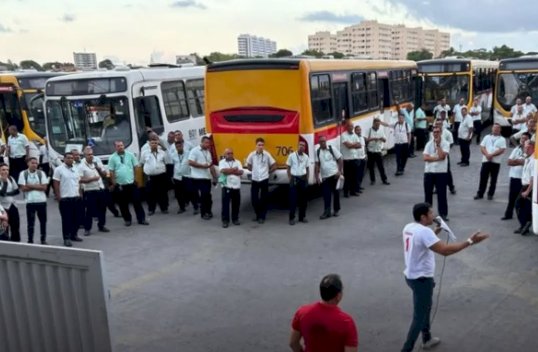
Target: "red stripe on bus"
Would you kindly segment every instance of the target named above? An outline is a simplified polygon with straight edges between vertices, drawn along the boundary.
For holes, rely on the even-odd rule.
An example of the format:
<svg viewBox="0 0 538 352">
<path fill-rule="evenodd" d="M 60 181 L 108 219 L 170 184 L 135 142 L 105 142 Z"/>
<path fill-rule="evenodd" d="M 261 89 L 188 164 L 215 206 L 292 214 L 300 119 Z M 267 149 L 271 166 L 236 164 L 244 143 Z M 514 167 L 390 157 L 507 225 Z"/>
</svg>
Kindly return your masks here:
<svg viewBox="0 0 538 352">
<path fill-rule="evenodd" d="M 212 133 L 222 133 L 267 134 L 299 134 L 300 113 L 293 111 L 270 108 L 238 108 L 234 109 L 213 112 L 209 115 Z"/>
<path fill-rule="evenodd" d="M 315 132 L 314 135 L 314 144 L 318 144 L 319 142 L 319 138 L 323 136 L 328 140 L 334 139 L 339 137 L 344 130 L 345 132 L 345 127 L 343 126 L 334 125 L 332 126 L 327 128 L 323 130 Z"/>
</svg>

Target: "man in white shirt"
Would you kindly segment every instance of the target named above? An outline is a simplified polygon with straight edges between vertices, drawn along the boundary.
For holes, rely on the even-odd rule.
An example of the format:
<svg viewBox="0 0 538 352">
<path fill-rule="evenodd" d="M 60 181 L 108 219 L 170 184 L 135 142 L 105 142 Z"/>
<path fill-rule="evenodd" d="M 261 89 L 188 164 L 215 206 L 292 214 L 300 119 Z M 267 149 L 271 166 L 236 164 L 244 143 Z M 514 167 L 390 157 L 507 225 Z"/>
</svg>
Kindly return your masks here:
<svg viewBox="0 0 538 352">
<path fill-rule="evenodd" d="M 462 119 L 458 131 L 458 138 L 460 147 L 461 155 L 461 160 L 457 165 L 464 166 L 469 166 L 470 152 L 470 146 L 472 139 L 474 126 L 472 117 L 467 114 L 467 110 L 466 106 L 461 108 Z"/>
<path fill-rule="evenodd" d="M 420 333 L 422 333 L 422 348 L 426 350 L 440 344 L 440 338 L 430 336 L 430 316 L 433 298 L 435 266 L 435 252 L 445 257 L 459 252 L 464 249 L 480 242 L 488 238 L 489 234 L 478 232 L 474 233 L 464 242 L 446 244 L 436 236 L 441 230 L 439 226 L 432 230 L 429 226 L 433 225 L 435 216 L 429 203 L 420 203 L 413 206 L 414 222 L 407 224 L 402 232 L 405 267 L 404 273 L 407 284 L 413 293 L 413 317 L 402 352 L 412 352 Z"/>
<path fill-rule="evenodd" d="M 326 137 L 322 135 L 319 139 L 320 147 L 317 149 L 315 157 L 315 174 L 317 183 L 321 184 L 324 202 L 324 212 L 320 217 L 321 220 L 331 217 L 331 197 L 333 201 L 333 216 L 337 217 L 339 215 L 340 207 L 339 189 L 337 189 L 337 185 L 338 181 L 343 174 L 343 160 L 342 155 L 337 149 L 327 145 Z"/>
<path fill-rule="evenodd" d="M 359 163 L 358 166 L 357 185 L 357 189 L 358 193 L 362 193 L 364 189 L 362 186 L 362 182 L 364 177 L 366 166 L 366 141 L 362 134 L 362 129 L 360 125 L 356 125 L 354 129 L 355 134 L 358 136 L 360 146 L 358 154 L 358 159 Z"/>
<path fill-rule="evenodd" d="M 441 138 L 441 129 L 436 126 L 433 130 L 433 139 L 426 144 L 423 154 L 423 158 L 425 162 L 424 181 L 425 202 L 429 204 L 433 204 L 433 190 L 435 186 L 437 192 L 438 210 L 441 217 L 448 222 L 447 186 L 448 182 L 448 156 L 450 151 L 450 147 L 448 143 Z"/>
<path fill-rule="evenodd" d="M 453 137 L 453 139 L 457 140 L 457 137 L 459 126 L 462 120 L 461 109 L 462 107 L 466 106 L 464 98 L 460 98 L 458 104 L 455 105 L 453 109 L 454 123 L 452 131 Z"/>
<path fill-rule="evenodd" d="M 390 185 L 387 179 L 383 163 L 383 157 L 382 153 L 384 145 L 386 138 L 384 133 L 382 129 L 380 128 L 381 122 L 378 118 L 374 118 L 372 127 L 371 128 L 366 139 L 367 143 L 367 150 L 368 160 L 367 162 L 370 175 L 371 185 L 375 184 L 376 180 L 375 175 L 375 166 L 377 165 L 383 184 Z"/>
<path fill-rule="evenodd" d="M 17 182 L 13 177 L 9 175 L 9 166 L 5 164 L 0 164 L 0 204 L 6 211 L 8 215 L 8 222 L 9 226 L 8 231 L 11 235 L 10 240 L 14 242 L 20 242 L 20 217 L 18 209 L 15 203 L 14 197 L 20 193 Z"/>
<path fill-rule="evenodd" d="M 454 142 L 453 135 L 448 129 L 443 127 L 443 121 L 439 120 L 436 120 L 433 126 L 438 128 L 442 131 L 441 136 L 442 140 L 448 143 L 450 149 Z M 448 153 L 447 158 L 447 184 L 451 194 L 456 194 L 456 190 L 455 188 L 453 176 L 451 170 L 450 156 Z M 433 140 L 433 131 L 430 135 L 430 140 Z"/>
<path fill-rule="evenodd" d="M 175 145 L 171 154 L 174 167 L 173 174 L 173 180 L 175 197 L 178 203 L 178 214 L 184 213 L 186 210 L 187 203 L 192 199 L 192 183 L 189 178 L 191 171 L 188 160 L 188 153 L 184 149 L 184 140 L 176 140 Z M 196 210 L 198 205 L 193 203 Z"/>
<path fill-rule="evenodd" d="M 8 129 L 9 135 L 7 143 L 7 153 L 9 157 L 10 176 L 17 180 L 21 171 L 25 170 L 27 166 L 25 161 L 29 158 L 30 148 L 29 142 L 26 136 L 20 133 L 15 125 L 11 125 Z"/>
<path fill-rule="evenodd" d="M 23 192 L 26 203 L 27 229 L 28 235 L 28 243 L 33 243 L 35 221 L 36 213 L 40 223 L 41 244 L 46 245 L 47 201 L 47 197 L 45 193 L 49 183 L 49 179 L 44 171 L 38 169 L 38 161 L 35 157 L 28 160 L 28 169 L 20 173 L 18 183 L 22 192 Z"/>
<path fill-rule="evenodd" d="M 518 132 L 523 128 L 526 126 L 527 118 L 528 115 L 524 113 L 524 107 L 521 103 L 521 99 L 518 99 L 516 105 L 512 106 L 511 111 L 512 132 L 513 134 Z"/>
<path fill-rule="evenodd" d="M 451 109 L 450 105 L 447 104 L 446 99 L 447 98 L 441 98 L 443 99 L 439 100 L 438 105 L 434 107 L 433 112 L 434 115 L 436 119 L 439 118 L 441 111 L 445 111 L 446 112 L 446 116 L 449 116 Z"/>
<path fill-rule="evenodd" d="M 202 219 L 209 220 L 213 217 L 212 210 L 212 204 L 211 187 L 212 183 L 216 185 L 216 172 L 213 166 L 213 161 L 210 149 L 211 143 L 209 137 L 205 136 L 202 137 L 200 146 L 194 147 L 189 154 L 189 164 L 191 168 L 191 178 L 193 181 L 194 191 L 200 200 L 200 209 Z"/>
<path fill-rule="evenodd" d="M 481 144 L 481 153 L 483 154 L 480 178 L 479 188 L 474 199 L 482 199 L 486 190 L 489 178 L 491 177 L 488 193 L 488 200 L 492 200 L 495 192 L 498 175 L 500 168 L 500 164 L 502 156 L 506 149 L 506 142 L 505 138 L 501 136 L 501 126 L 498 124 L 494 124 L 492 128 L 492 133 L 484 138 Z"/>
<path fill-rule="evenodd" d="M 359 161 L 359 150 L 363 147 L 359 141 L 359 137 L 354 132 L 353 121 L 347 120 L 345 124 L 346 130 L 345 132 L 341 134 L 341 151 L 343 158 L 343 169 L 346 176 L 344 181 L 343 194 L 346 199 L 350 196 L 359 196 L 359 191 L 357 188 L 357 184 Z"/>
<path fill-rule="evenodd" d="M 534 156 L 535 142 L 529 139 L 525 144 L 525 153 L 526 157 L 522 172 L 522 180 L 521 178 L 522 185 L 521 192 L 518 197 L 515 204 L 516 212 L 520 226 L 514 233 L 525 235 L 530 231 L 532 224 L 532 201 L 533 179 L 535 176 L 535 160 Z"/>
<path fill-rule="evenodd" d="M 524 150 L 526 141 L 530 140 L 530 134 L 526 132 L 522 134 L 520 141 L 520 145 L 514 148 L 507 162 L 507 164 L 510 168 L 509 174 L 510 180 L 509 194 L 507 207 L 504 216 L 501 220 L 507 220 L 512 219 L 515 202 L 521 192 L 522 184 L 522 177 L 523 167 L 525 163 L 526 156 Z"/>
<path fill-rule="evenodd" d="M 241 185 L 241 176 L 244 171 L 240 162 L 234 158 L 233 150 L 230 147 L 224 150 L 224 158 L 219 163 L 219 170 L 221 174 L 219 178 L 222 188 L 222 207 L 221 212 L 222 228 L 228 228 L 230 221 L 230 202 L 231 204 L 231 219 L 233 224 L 237 226 L 240 225 L 239 218 L 239 213 L 241 197 L 240 191 Z"/>
<path fill-rule="evenodd" d="M 479 103 L 480 103 L 480 99 L 479 98 L 475 98 L 473 102 L 473 104 L 469 112 L 473 120 L 473 133 L 476 137 L 476 141 L 477 145 L 480 144 L 481 135 L 482 129 L 482 108 Z"/>
<path fill-rule="evenodd" d="M 309 170 L 309 157 L 305 152 L 306 144 L 301 140 L 298 145 L 298 151 L 289 154 L 286 164 L 287 166 L 287 173 L 290 184 L 290 199 L 289 222 L 290 225 L 295 225 L 295 216 L 297 208 L 298 207 L 299 222 L 306 223 L 308 222 L 306 218 L 307 200 L 307 194 Z"/>
<path fill-rule="evenodd" d="M 97 163 L 94 158 L 93 149 L 87 147 L 84 151 L 85 157 L 81 162 L 77 169 L 80 177 L 80 183 L 83 191 L 84 217 L 84 236 L 89 236 L 91 231 L 94 217 L 98 219 L 98 231 L 106 233 L 111 231 L 105 227 L 106 221 L 106 199 L 104 189 L 103 176 L 107 176 L 102 164 Z"/>
<path fill-rule="evenodd" d="M 65 247 L 72 247 L 72 241 L 79 242 L 83 240 L 77 235 L 82 216 L 80 212 L 81 207 L 80 186 L 80 177 L 74 166 L 73 154 L 70 152 L 64 153 L 64 163 L 55 169 L 53 177 L 53 183 L 55 198 L 59 202 L 59 206 L 62 223 L 62 231 Z"/>
<path fill-rule="evenodd" d="M 531 96 L 527 96 L 525 99 L 524 109 L 523 111 L 525 115 L 528 115 L 530 113 L 534 114 L 537 112 L 537 108 L 536 107 L 532 102 L 532 98 Z"/>
<path fill-rule="evenodd" d="M 251 201 L 256 215 L 253 220 L 261 224 L 265 222 L 267 211 L 268 198 L 269 176 L 277 167 L 276 162 L 272 155 L 268 152 L 264 150 L 265 140 L 261 137 L 256 139 L 256 150 L 250 153 L 247 158 L 247 167 L 251 174 Z"/>
<path fill-rule="evenodd" d="M 409 102 L 404 109 L 398 109 L 398 114 L 403 114 L 406 123 L 410 134 L 409 138 L 408 149 L 408 158 L 415 158 L 416 156 L 414 153 L 415 146 L 414 139 L 414 132 L 415 128 L 414 121 L 415 120 L 414 113 L 414 104 Z"/>
<path fill-rule="evenodd" d="M 402 112 L 398 112 L 398 119 L 397 123 L 393 126 L 396 160 L 397 168 L 395 176 L 399 176 L 404 174 L 406 164 L 409 153 L 409 147 L 411 139 L 411 132 L 410 127 L 405 120 L 405 116 Z"/>
<path fill-rule="evenodd" d="M 425 105 L 423 102 L 422 106 L 418 107 L 415 112 L 415 133 L 417 145 L 417 150 L 423 150 L 428 139 L 427 136 L 427 117 L 424 110 L 425 109 Z"/>
<path fill-rule="evenodd" d="M 141 155 L 140 162 L 143 166 L 144 174 L 148 176 L 148 181 L 146 185 L 148 198 L 148 215 L 154 215 L 157 204 L 163 214 L 167 214 L 169 203 L 168 196 L 169 180 L 166 167 L 169 158 L 168 153 L 160 148 L 157 140 L 152 139 L 150 142 L 150 150 L 145 152 Z"/>
</svg>

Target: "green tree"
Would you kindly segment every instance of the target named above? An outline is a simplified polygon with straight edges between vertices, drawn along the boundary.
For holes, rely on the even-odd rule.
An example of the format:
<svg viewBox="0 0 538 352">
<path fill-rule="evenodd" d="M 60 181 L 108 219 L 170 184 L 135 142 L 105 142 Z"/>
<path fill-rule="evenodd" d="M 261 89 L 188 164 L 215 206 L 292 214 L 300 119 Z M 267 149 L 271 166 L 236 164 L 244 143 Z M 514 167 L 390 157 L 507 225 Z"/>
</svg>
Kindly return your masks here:
<svg viewBox="0 0 538 352">
<path fill-rule="evenodd" d="M 320 57 L 324 56 L 324 53 L 320 51 L 309 49 L 308 49 L 304 51 L 303 52 L 301 55 L 309 56 L 313 56 L 317 58 L 322 58 Z"/>
<path fill-rule="evenodd" d="M 419 61 L 424 60 L 432 59 L 434 54 L 425 49 L 421 49 L 420 51 L 412 51 L 407 53 L 407 60 Z"/>
<path fill-rule="evenodd" d="M 41 65 L 40 65 L 36 62 L 32 60 L 24 60 L 20 62 L 20 67 L 23 69 L 34 69 L 38 71 L 43 71 L 43 69 Z"/>
<path fill-rule="evenodd" d="M 514 58 L 519 57 L 523 55 L 523 52 L 514 50 L 513 48 L 506 46 L 508 45 L 503 44 L 503 45 L 499 47 L 495 46 L 492 51 L 491 58 L 493 60 L 499 60 L 507 58 Z"/>
<path fill-rule="evenodd" d="M 234 59 L 238 57 L 238 55 L 234 54 L 227 54 L 219 52 L 212 52 L 205 58 L 211 62 L 217 62 L 230 60 Z"/>
<path fill-rule="evenodd" d="M 457 56 L 458 52 L 452 47 L 451 47 L 447 50 L 442 51 L 439 57 L 440 58 L 444 58 L 450 56 Z"/>
<path fill-rule="evenodd" d="M 63 66 L 64 65 L 60 62 L 56 62 L 58 61 L 54 62 L 48 62 L 44 63 L 42 67 L 46 71 L 56 70 L 60 70 Z"/>
<path fill-rule="evenodd" d="M 110 70 L 114 69 L 115 66 L 110 59 L 105 59 L 101 61 L 100 61 L 98 65 L 99 68 L 107 68 L 105 69 Z"/>
<path fill-rule="evenodd" d="M 290 50 L 286 49 L 280 49 L 275 53 L 270 55 L 270 57 L 274 58 L 291 57 L 293 54 Z"/>
<path fill-rule="evenodd" d="M 336 59 L 342 59 L 346 56 L 344 54 L 336 51 L 334 52 L 329 53 L 326 55 L 330 55 L 332 56 Z"/>
</svg>

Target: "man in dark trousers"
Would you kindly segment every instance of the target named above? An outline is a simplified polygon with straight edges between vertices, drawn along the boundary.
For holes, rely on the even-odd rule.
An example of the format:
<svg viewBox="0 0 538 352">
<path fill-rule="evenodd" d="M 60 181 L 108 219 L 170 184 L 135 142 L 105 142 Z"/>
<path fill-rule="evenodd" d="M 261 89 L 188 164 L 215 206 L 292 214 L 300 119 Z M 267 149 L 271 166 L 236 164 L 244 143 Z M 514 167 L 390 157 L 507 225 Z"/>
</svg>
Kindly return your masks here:
<svg viewBox="0 0 538 352">
<path fill-rule="evenodd" d="M 502 155 L 506 149 L 506 140 L 501 134 L 501 126 L 498 124 L 494 124 L 492 128 L 492 133 L 486 136 L 482 141 L 480 145 L 481 147 L 481 153 L 483 154 L 479 188 L 474 199 L 482 199 L 487 187 L 488 179 L 491 178 L 488 193 L 488 200 L 492 200 L 496 189 L 496 185 L 499 172 Z"/>
<path fill-rule="evenodd" d="M 470 152 L 470 146 L 472 139 L 474 126 L 472 117 L 467 113 L 467 107 L 463 106 L 460 110 L 461 111 L 462 119 L 458 129 L 458 139 L 460 147 L 461 155 L 461 161 L 457 164 L 463 167 L 469 166 Z"/>
<path fill-rule="evenodd" d="M 331 217 L 331 198 L 333 201 L 333 211 L 332 216 L 336 217 L 339 215 L 340 203 L 339 189 L 336 188 L 339 179 L 343 174 L 343 164 L 342 155 L 337 149 L 327 145 L 326 137 L 322 135 L 319 139 L 320 147 L 317 149 L 315 157 L 315 174 L 317 183 L 321 185 L 324 202 L 324 212 L 320 217 L 321 220 Z"/>
<path fill-rule="evenodd" d="M 200 200 L 200 209 L 202 219 L 209 220 L 213 217 L 212 208 L 212 203 L 211 187 L 212 183 L 216 185 L 216 171 L 213 165 L 213 159 L 210 151 L 211 141 L 206 135 L 201 140 L 201 144 L 190 151 L 189 156 L 189 164 L 191 168 L 191 177 L 195 191 Z"/>
<path fill-rule="evenodd" d="M 346 175 L 344 182 L 343 193 L 345 198 L 349 197 L 349 195 L 354 196 L 359 196 L 358 184 L 357 179 L 358 179 L 359 155 L 359 150 L 362 146 L 360 144 L 358 135 L 354 131 L 353 122 L 348 120 L 345 125 L 346 131 L 341 136 L 341 150 L 343 159 L 344 171 Z"/>
<path fill-rule="evenodd" d="M 286 165 L 287 165 L 287 173 L 290 184 L 289 196 L 290 198 L 289 223 L 291 226 L 296 224 L 295 218 L 297 207 L 299 222 L 305 223 L 309 222 L 306 218 L 307 198 L 307 193 L 309 169 L 309 157 L 305 152 L 306 143 L 302 141 L 300 141 L 296 152 L 289 154 Z"/>
<path fill-rule="evenodd" d="M 486 239 L 490 235 L 478 231 L 472 234 L 466 241 L 448 244 L 440 240 L 436 235 L 441 231 L 440 227 L 435 228 L 435 232 L 430 227 L 434 222 L 435 215 L 429 203 L 419 203 L 413 206 L 413 214 L 414 222 L 407 224 L 402 231 L 403 246 L 405 263 L 404 275 L 407 284 L 413 293 L 413 318 L 404 344 L 401 350 L 403 352 L 411 352 L 420 333 L 422 333 L 422 348 L 427 350 L 439 344 L 441 339 L 431 336 L 430 327 L 430 314 L 432 305 L 433 291 L 435 284 L 434 280 L 435 268 L 435 253 L 445 256 L 449 256 Z"/>
<path fill-rule="evenodd" d="M 29 142 L 27 138 L 24 134 L 19 133 L 17 126 L 13 125 L 8 127 L 9 136 L 7 142 L 7 153 L 9 157 L 10 176 L 17 180 L 21 171 L 25 170 L 27 166 L 26 162 L 30 155 L 30 146 Z"/>
<path fill-rule="evenodd" d="M 247 159 L 247 166 L 249 171 L 251 171 L 251 200 L 256 216 L 252 219 L 262 225 L 265 221 L 267 212 L 269 179 L 270 174 L 277 168 L 276 162 L 272 155 L 264 149 L 265 145 L 265 141 L 262 137 L 256 139 L 256 150 L 250 153 Z"/>
<path fill-rule="evenodd" d="M 510 166 L 509 176 L 510 180 L 508 203 L 504 215 L 500 220 L 507 220 L 512 219 L 515 203 L 517 198 L 521 192 L 522 184 L 522 177 L 523 167 L 525 163 L 525 142 L 531 138 L 530 133 L 524 132 L 520 139 L 520 145 L 514 148 L 507 162 L 508 166 Z"/>
<path fill-rule="evenodd" d="M 241 197 L 240 189 L 241 187 L 241 175 L 244 173 L 243 168 L 240 162 L 234 158 L 233 150 L 231 148 L 227 148 L 224 153 L 224 158 L 219 163 L 219 170 L 221 174 L 222 198 L 222 207 L 221 216 L 223 228 L 228 228 L 230 221 L 230 203 L 231 205 L 231 220 L 234 225 L 240 225 L 239 218 L 239 213 Z"/>
<path fill-rule="evenodd" d="M 302 306 L 296 311 L 292 323 L 292 328 L 289 345 L 293 352 L 314 351 L 328 351 L 357 352 L 359 343 L 357 329 L 354 321 L 351 315 L 341 310 L 338 306 L 342 299 L 343 295 L 343 284 L 338 274 L 329 274 L 322 279 L 320 285 L 320 291 L 321 301 Z M 300 344 L 303 339 L 304 347 Z"/>
<path fill-rule="evenodd" d="M 380 126 L 382 121 L 378 118 L 375 118 L 366 138 L 367 143 L 367 151 L 368 159 L 367 163 L 370 174 L 371 184 L 375 184 L 375 166 L 377 165 L 383 185 L 390 185 L 387 179 L 383 163 L 383 156 L 382 154 L 386 137 L 383 131 Z"/>
<path fill-rule="evenodd" d="M 438 208 L 440 216 L 446 221 L 448 221 L 447 186 L 448 182 L 448 157 L 450 150 L 450 145 L 441 136 L 442 131 L 440 127 L 434 127 L 433 132 L 433 139 L 428 142 L 425 147 L 423 153 L 423 158 L 425 162 L 424 179 L 424 190 L 426 203 L 432 204 L 433 198 L 433 192 L 434 186 L 437 192 Z"/>
<path fill-rule="evenodd" d="M 521 192 L 516 200 L 515 207 L 520 226 L 514 233 L 525 235 L 531 230 L 532 222 L 532 201 L 533 179 L 535 176 L 535 161 L 534 156 L 535 142 L 531 140 L 528 140 L 525 145 L 525 153 L 526 157 L 524 167 L 523 165 L 522 177 L 521 181 L 522 185 Z"/>
</svg>

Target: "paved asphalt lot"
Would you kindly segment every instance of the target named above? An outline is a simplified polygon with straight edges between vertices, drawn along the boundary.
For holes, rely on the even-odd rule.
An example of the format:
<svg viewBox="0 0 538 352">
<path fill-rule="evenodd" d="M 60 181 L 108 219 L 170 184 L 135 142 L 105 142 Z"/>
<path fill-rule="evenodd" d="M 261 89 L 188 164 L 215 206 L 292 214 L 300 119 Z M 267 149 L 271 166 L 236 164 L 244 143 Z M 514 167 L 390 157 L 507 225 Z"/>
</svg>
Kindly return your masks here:
<svg viewBox="0 0 538 352">
<path fill-rule="evenodd" d="M 243 190 L 242 225 L 223 229 L 217 216 L 211 221 L 204 221 L 190 213 L 175 215 L 177 204 L 173 204 L 169 215 L 156 214 L 150 218 L 151 226 L 123 227 L 121 219 L 108 218 L 110 234 L 96 233 L 77 246 L 105 251 L 106 276 L 111 295 L 110 316 L 116 352 L 160 352 L 288 351 L 287 342 L 291 317 L 298 306 L 318 299 L 318 283 L 324 274 L 335 272 L 342 276 L 345 287 L 342 308 L 353 315 L 359 328 L 360 351 L 398 351 L 402 344 L 412 315 L 411 292 L 404 282 L 401 228 L 412 220 L 411 205 L 423 200 L 422 178 L 423 164 L 420 158 L 410 159 L 405 176 L 394 178 L 395 165 L 394 156 L 385 159 L 391 186 L 366 184 L 366 191 L 358 198 L 343 199 L 341 217 L 320 221 L 322 199 L 316 198 L 308 204 L 308 224 L 288 225 L 286 209 L 272 210 L 264 226 L 251 222 L 252 214 L 246 185 Z M 479 149 L 473 146 L 470 168 L 461 168 L 455 165 L 459 158 L 458 147 L 452 149 L 453 170 L 458 194 L 449 196 L 449 223 L 461 241 L 477 228 L 491 233 L 492 239 L 447 259 L 438 313 L 433 324 L 433 332 L 443 340 L 437 351 L 536 351 L 538 344 L 538 237 L 514 235 L 517 221 L 500 222 L 506 202 L 508 189 L 508 168 L 502 165 L 497 194 L 493 201 L 471 199 L 477 190 L 480 162 Z M 56 204 L 51 199 L 49 211 L 49 244 L 61 244 L 60 225 Z M 214 190 L 214 215 L 220 212 L 220 192 Z M 438 258 L 438 273 L 443 259 Z M 23 225 L 23 239 L 27 233 Z"/>
</svg>

